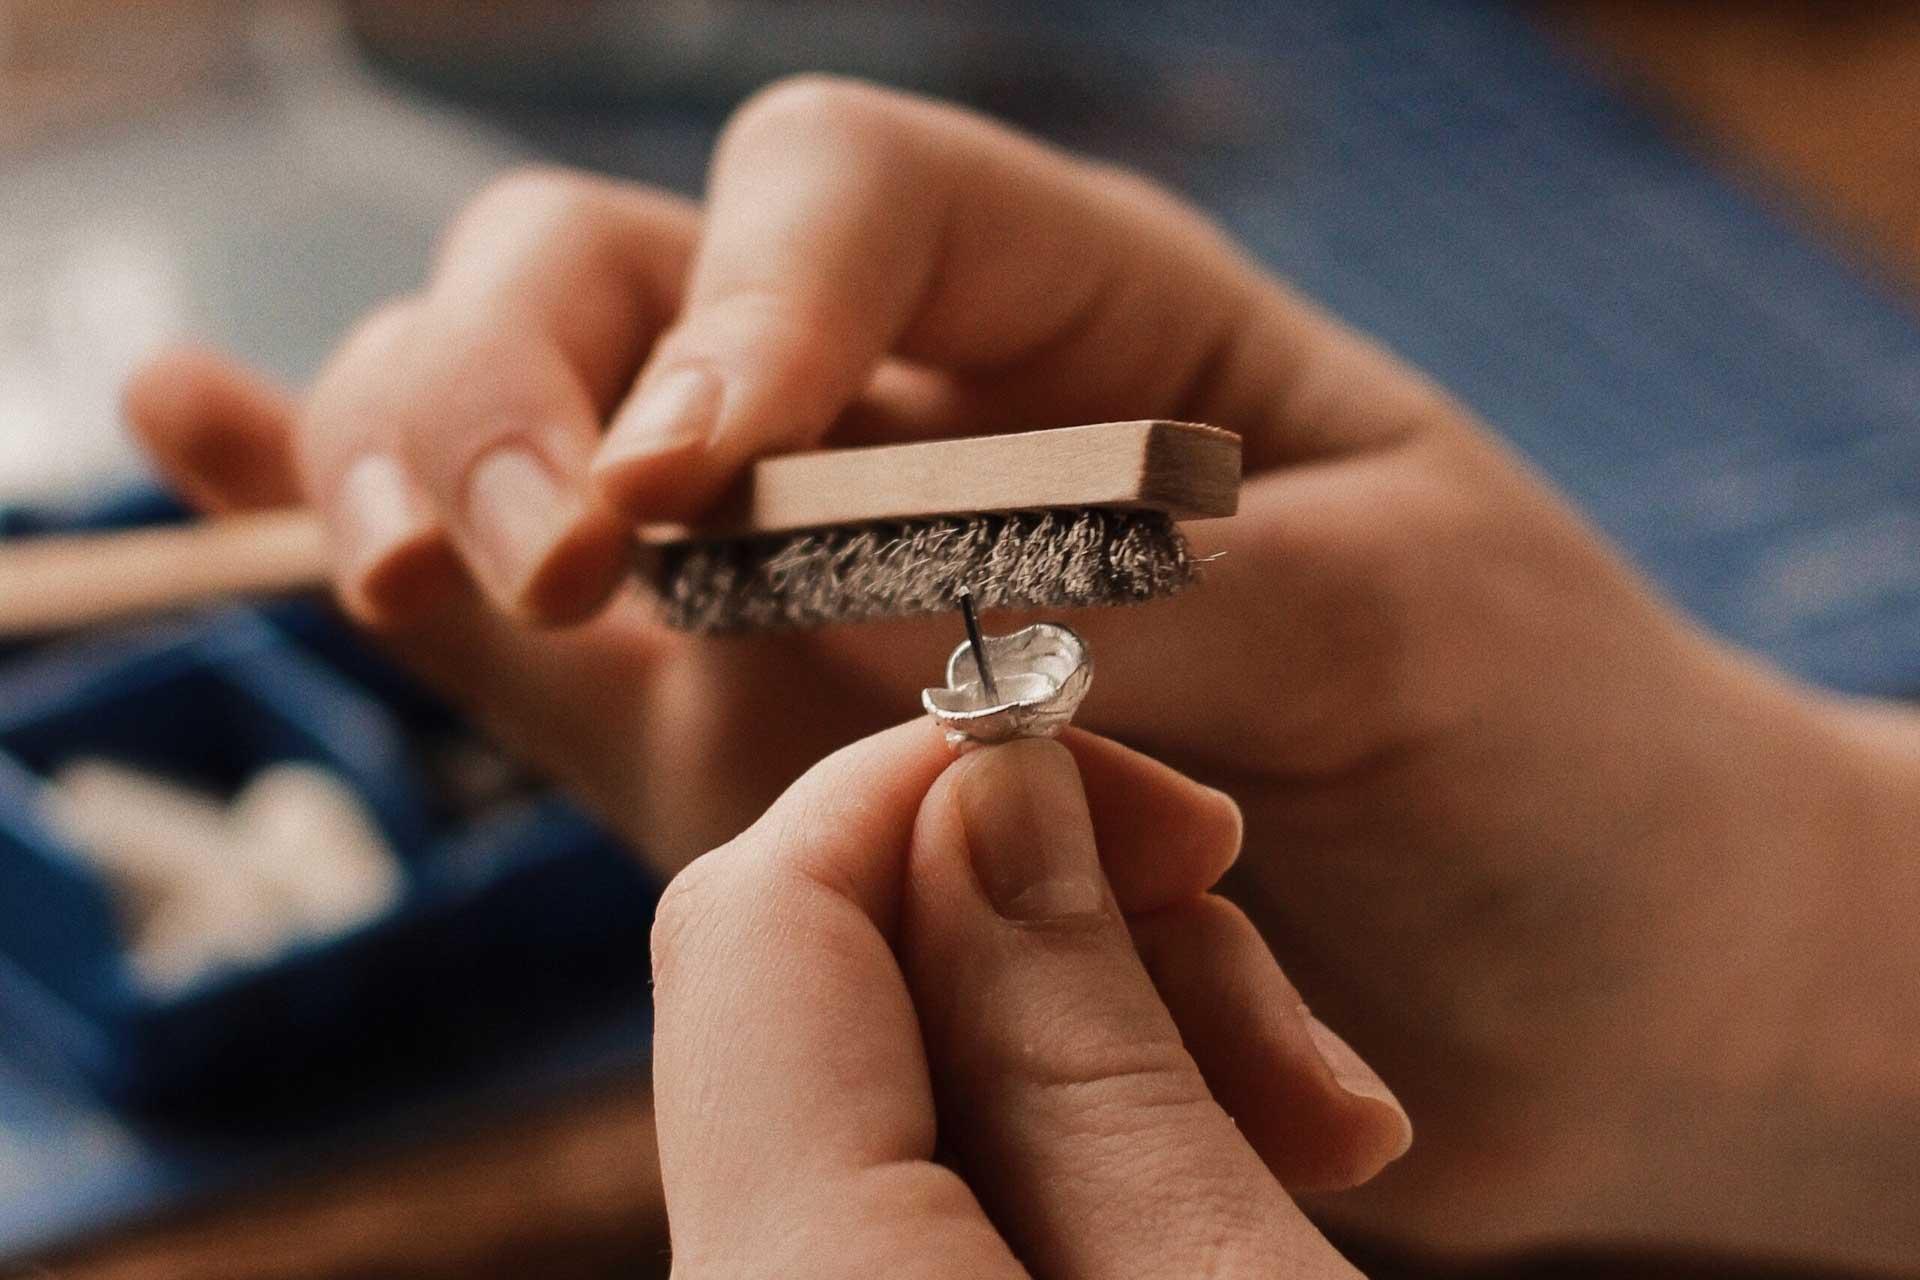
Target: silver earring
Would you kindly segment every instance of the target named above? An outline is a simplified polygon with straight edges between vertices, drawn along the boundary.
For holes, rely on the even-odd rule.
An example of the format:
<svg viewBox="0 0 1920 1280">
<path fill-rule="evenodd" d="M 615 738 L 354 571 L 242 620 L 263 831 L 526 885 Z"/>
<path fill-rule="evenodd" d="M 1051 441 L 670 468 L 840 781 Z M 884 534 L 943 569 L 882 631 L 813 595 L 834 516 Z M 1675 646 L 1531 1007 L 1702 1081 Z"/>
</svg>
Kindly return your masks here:
<svg viewBox="0 0 1920 1280">
<path fill-rule="evenodd" d="M 1093 666 L 1085 642 L 1070 628 L 1056 623 L 1038 623 L 1006 636 L 986 636 L 981 633 L 970 590 L 962 588 L 958 600 L 968 636 L 948 658 L 944 687 L 923 689 L 922 704 L 927 713 L 944 728 L 947 742 L 957 751 L 1023 737 L 1049 737 L 1058 733 L 1071 719 L 1090 687 Z"/>
</svg>

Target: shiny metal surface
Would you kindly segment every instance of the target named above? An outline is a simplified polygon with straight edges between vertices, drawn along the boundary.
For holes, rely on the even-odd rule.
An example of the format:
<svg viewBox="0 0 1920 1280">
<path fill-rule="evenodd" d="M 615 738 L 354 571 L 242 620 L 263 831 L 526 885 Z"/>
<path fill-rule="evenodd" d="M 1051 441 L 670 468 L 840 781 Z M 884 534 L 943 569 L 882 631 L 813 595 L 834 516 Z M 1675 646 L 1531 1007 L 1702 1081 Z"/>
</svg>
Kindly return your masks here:
<svg viewBox="0 0 1920 1280">
<path fill-rule="evenodd" d="M 987 693 L 971 643 L 963 640 L 948 660 L 943 687 L 923 689 L 922 704 L 927 713 L 945 729 L 947 740 L 957 751 L 1023 737 L 1051 737 L 1069 723 L 1092 683 L 1092 660 L 1084 642 L 1073 630 L 1061 624 L 1038 623 L 1006 636 L 984 636 L 982 640 L 998 697 Z"/>
</svg>

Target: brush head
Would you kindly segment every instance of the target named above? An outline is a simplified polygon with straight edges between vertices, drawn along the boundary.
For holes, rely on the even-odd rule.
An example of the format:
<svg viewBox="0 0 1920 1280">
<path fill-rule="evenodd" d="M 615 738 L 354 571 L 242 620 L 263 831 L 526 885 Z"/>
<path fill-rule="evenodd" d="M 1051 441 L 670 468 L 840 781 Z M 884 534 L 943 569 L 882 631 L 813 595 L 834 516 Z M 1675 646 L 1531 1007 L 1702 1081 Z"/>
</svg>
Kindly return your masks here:
<svg viewBox="0 0 1920 1280">
<path fill-rule="evenodd" d="M 1101 507 L 923 518 L 718 541 L 687 541 L 660 546 L 659 583 L 669 625 L 694 632 L 788 629 L 950 611 L 963 587 L 971 590 L 977 606 L 991 608 L 1067 608 L 1140 602 L 1173 594 L 1192 581 L 1196 564 L 1171 517 L 1162 511 Z"/>
</svg>

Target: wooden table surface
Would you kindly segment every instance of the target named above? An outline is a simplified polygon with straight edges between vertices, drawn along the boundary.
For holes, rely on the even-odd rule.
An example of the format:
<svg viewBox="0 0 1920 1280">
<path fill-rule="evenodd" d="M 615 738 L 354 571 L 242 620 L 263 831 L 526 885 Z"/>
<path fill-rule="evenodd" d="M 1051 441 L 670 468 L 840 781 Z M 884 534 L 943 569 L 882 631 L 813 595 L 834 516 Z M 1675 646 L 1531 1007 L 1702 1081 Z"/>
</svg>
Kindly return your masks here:
<svg viewBox="0 0 1920 1280">
<path fill-rule="evenodd" d="M 646 1080 L 638 1078 L 552 1108 L 417 1149 L 382 1154 L 46 1259 L 44 1274 L 75 1280 L 317 1280 L 338 1277 L 539 1277 L 543 1280 L 666 1275 L 665 1227 Z M 1704 151 L 1802 208 L 1812 224 L 1920 295 L 1920 6 L 1901 3 L 1834 4 L 1823 0 L 1548 0 L 1538 6 L 1542 21 L 1619 83 L 1691 131 Z M 1560 1277 L 1630 1275 L 1643 1278 L 1771 1275 L 1707 1261 L 1638 1261 L 1560 1260 L 1534 1271 Z M 1420 1274 L 1401 1262 L 1368 1258 L 1369 1274 L 1382 1277 Z"/>
</svg>

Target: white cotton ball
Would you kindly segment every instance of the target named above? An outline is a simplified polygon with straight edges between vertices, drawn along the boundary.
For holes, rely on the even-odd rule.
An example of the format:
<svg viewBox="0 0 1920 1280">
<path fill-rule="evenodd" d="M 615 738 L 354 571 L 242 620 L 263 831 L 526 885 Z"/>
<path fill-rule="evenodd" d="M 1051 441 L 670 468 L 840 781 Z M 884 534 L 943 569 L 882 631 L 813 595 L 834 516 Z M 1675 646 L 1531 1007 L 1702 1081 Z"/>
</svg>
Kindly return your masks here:
<svg viewBox="0 0 1920 1280">
<path fill-rule="evenodd" d="M 135 927 L 189 885 L 204 878 L 231 875 L 225 807 L 211 795 L 109 760 L 82 758 L 59 768 L 44 794 L 43 816 L 55 835 L 90 863 L 109 888 L 120 916 Z"/>
<path fill-rule="evenodd" d="M 129 965 L 141 985 L 154 994 L 173 995 L 218 968 L 260 963 L 281 951 L 300 926 L 280 895 L 237 853 L 226 806 L 206 793 L 106 759 L 79 759 L 59 768 L 44 794 L 44 815 L 51 829 L 93 867 L 107 887 L 127 935 Z"/>
<path fill-rule="evenodd" d="M 259 883 L 245 876 L 226 875 L 197 881 L 166 901 L 135 933 L 129 949 L 130 966 L 143 987 L 154 994 L 173 995 L 216 970 L 263 964 L 282 951 L 291 936 L 291 923 L 282 906 Z"/>
<path fill-rule="evenodd" d="M 255 776 L 236 798 L 227 818 L 234 853 L 282 897 L 302 933 L 316 935 L 340 931 L 377 916 L 391 908 L 402 890 L 401 866 L 366 808 L 355 793 L 333 773 L 318 766 L 291 763 L 272 766 Z"/>
<path fill-rule="evenodd" d="M 335 933 L 381 914 L 392 906 L 401 891 L 401 868 L 362 802 L 336 775 L 305 763 L 274 765 L 256 775 L 229 806 L 204 793 L 108 760 L 80 759 L 61 768 L 44 792 L 44 815 L 50 828 L 92 866 L 107 886 L 128 937 L 129 965 L 142 986 L 154 995 L 175 995 L 218 969 L 264 963 L 297 938 Z"/>
</svg>

